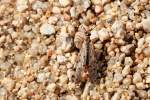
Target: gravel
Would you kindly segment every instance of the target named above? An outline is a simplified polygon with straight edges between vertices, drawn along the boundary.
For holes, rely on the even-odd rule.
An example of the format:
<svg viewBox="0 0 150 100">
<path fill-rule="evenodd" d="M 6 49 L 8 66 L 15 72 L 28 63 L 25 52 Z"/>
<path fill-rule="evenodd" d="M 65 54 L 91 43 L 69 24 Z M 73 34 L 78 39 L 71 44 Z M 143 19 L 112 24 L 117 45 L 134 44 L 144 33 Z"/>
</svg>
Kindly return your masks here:
<svg viewBox="0 0 150 100">
<path fill-rule="evenodd" d="M 143 19 L 142 23 L 144 31 L 149 32 L 150 32 L 150 30 L 148 26 L 150 26 L 150 18 L 148 17 L 147 19 Z"/>
<path fill-rule="evenodd" d="M 43 35 L 50 35 L 55 34 L 55 30 L 54 26 L 46 23 L 45 23 L 41 25 L 40 29 L 40 33 Z"/>
<path fill-rule="evenodd" d="M 0 100 L 25 100 L 29 99 L 34 100 L 150 100 L 150 42 L 150 0 L 0 0 Z M 77 76 L 78 71 L 76 66 L 78 62 L 82 64 L 85 60 L 85 65 L 78 68 L 83 68 L 80 76 Z M 96 78 L 98 72 L 98 82 L 92 81 L 90 77 Z M 93 63 L 86 61 L 91 61 L 93 55 L 96 55 Z M 100 65 L 98 71 L 95 65 Z M 83 80 L 77 81 L 78 77 L 80 80 L 82 76 Z M 91 49 L 91 44 L 94 49 Z"/>
</svg>

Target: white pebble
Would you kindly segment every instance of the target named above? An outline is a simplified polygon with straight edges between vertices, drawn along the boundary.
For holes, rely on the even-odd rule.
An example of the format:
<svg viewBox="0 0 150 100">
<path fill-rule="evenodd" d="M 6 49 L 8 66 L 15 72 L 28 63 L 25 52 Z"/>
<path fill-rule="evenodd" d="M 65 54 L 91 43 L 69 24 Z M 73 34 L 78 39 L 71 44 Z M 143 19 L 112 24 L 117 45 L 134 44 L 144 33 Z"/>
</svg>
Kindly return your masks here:
<svg viewBox="0 0 150 100">
<path fill-rule="evenodd" d="M 149 29 L 150 23 L 150 17 L 148 18 L 143 20 L 142 23 L 142 24 L 144 31 L 149 32 L 150 32 L 150 27 Z"/>
<path fill-rule="evenodd" d="M 125 57 L 125 59 L 124 64 L 130 66 L 133 64 L 133 61 L 131 57 Z"/>
<path fill-rule="evenodd" d="M 103 28 L 98 32 L 99 38 L 102 42 L 103 41 L 109 39 L 110 37 L 108 30 L 104 28 Z"/>
<path fill-rule="evenodd" d="M 58 18 L 54 16 L 52 16 L 48 18 L 48 23 L 51 24 L 56 24 L 56 23 L 58 20 Z"/>
<path fill-rule="evenodd" d="M 46 80 L 46 74 L 44 73 L 39 73 L 37 76 L 37 82 L 42 82 Z"/>
<path fill-rule="evenodd" d="M 48 85 L 46 89 L 51 93 L 53 93 L 54 92 L 56 88 L 56 84 L 54 83 L 52 83 Z"/>
<path fill-rule="evenodd" d="M 36 10 L 41 9 L 47 8 L 48 7 L 48 3 L 45 2 L 45 3 L 38 0 L 36 0 L 36 2 L 32 5 L 32 9 Z"/>
<path fill-rule="evenodd" d="M 124 28 L 124 26 L 122 22 L 120 21 L 115 21 L 111 28 L 113 32 L 114 33 L 116 38 L 124 38 L 125 33 Z"/>
<path fill-rule="evenodd" d="M 142 81 L 142 78 L 141 73 L 137 72 L 135 74 L 134 72 L 133 79 L 133 83 L 137 83 Z"/>
<path fill-rule="evenodd" d="M 46 35 L 51 35 L 55 33 L 55 27 L 54 26 L 47 23 L 43 24 L 42 23 L 42 27 L 41 25 L 40 30 L 41 34 Z"/>
<path fill-rule="evenodd" d="M 70 4 L 70 0 L 59 0 L 59 2 L 61 5 L 61 6 L 65 7 L 69 5 Z"/>
<path fill-rule="evenodd" d="M 53 7 L 52 10 L 53 13 L 56 14 L 60 14 L 61 12 L 60 8 L 58 7 Z"/>
<path fill-rule="evenodd" d="M 77 13 L 75 7 L 71 7 L 70 12 L 71 17 L 76 17 L 77 15 Z"/>
<path fill-rule="evenodd" d="M 58 63 L 62 64 L 66 62 L 66 60 L 67 60 L 65 56 L 59 55 L 58 54 L 57 59 Z"/>
<path fill-rule="evenodd" d="M 98 37 L 98 32 L 94 30 L 92 32 L 91 30 L 90 40 L 94 42 L 97 40 L 98 40 L 99 36 Z"/>
<path fill-rule="evenodd" d="M 122 81 L 123 77 L 121 73 L 116 73 L 114 76 L 114 80 L 112 81 L 117 82 L 118 82 Z"/>
<path fill-rule="evenodd" d="M 57 36 L 56 39 L 56 45 L 57 49 L 61 50 L 65 52 L 67 52 L 71 50 L 73 46 L 73 39 L 70 35 L 69 37 L 69 34 L 65 33 L 59 33 L 61 34 Z"/>
<path fill-rule="evenodd" d="M 17 8 L 18 11 L 21 12 L 28 8 L 28 4 L 27 6 L 28 2 L 28 0 L 17 0 L 16 4 Z"/>
<path fill-rule="evenodd" d="M 84 0 L 83 5 L 84 11 L 88 10 L 86 9 L 89 8 L 91 3 L 90 0 Z"/>
<path fill-rule="evenodd" d="M 119 95 L 121 94 L 117 92 L 112 96 L 111 100 L 120 100 L 121 95 Z"/>
<path fill-rule="evenodd" d="M 1 87 L 0 90 L 0 95 L 1 97 L 0 98 L 6 96 L 7 94 L 7 90 L 6 89 Z M 4 100 L 3 98 L 2 100 Z"/>
<path fill-rule="evenodd" d="M 100 41 L 99 41 L 95 43 L 94 46 L 95 49 L 102 49 L 103 45 Z"/>
</svg>

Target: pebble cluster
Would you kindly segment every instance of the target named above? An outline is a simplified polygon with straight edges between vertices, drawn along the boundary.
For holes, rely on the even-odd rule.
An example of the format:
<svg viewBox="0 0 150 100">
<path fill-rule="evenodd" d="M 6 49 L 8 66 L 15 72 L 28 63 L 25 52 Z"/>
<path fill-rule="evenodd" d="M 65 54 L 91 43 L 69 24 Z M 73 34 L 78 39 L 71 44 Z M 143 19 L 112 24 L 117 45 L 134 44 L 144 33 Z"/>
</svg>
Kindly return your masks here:
<svg viewBox="0 0 150 100">
<path fill-rule="evenodd" d="M 0 100 L 149 100 L 150 98 L 150 0 L 0 0 Z M 90 34 L 90 39 L 94 44 L 94 48 L 101 51 L 106 52 L 105 59 L 106 59 L 105 70 L 99 84 L 94 84 L 88 81 L 82 87 L 74 81 L 76 69 L 74 65 L 76 62 L 77 56 L 84 40 L 83 34 Z"/>
</svg>

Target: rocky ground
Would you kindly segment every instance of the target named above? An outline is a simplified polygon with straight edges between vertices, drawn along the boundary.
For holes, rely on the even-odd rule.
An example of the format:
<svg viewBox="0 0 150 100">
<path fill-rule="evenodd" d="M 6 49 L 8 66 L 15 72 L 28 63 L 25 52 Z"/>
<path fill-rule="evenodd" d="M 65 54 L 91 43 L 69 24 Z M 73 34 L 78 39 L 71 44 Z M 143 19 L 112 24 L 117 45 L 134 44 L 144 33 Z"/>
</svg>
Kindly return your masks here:
<svg viewBox="0 0 150 100">
<path fill-rule="evenodd" d="M 0 100 L 150 100 L 150 0 L 0 0 Z M 99 84 L 95 84 L 87 80 L 87 82 L 83 83 L 82 82 L 76 83 L 75 80 L 76 66 L 74 66 L 78 58 L 78 54 L 84 39 L 82 38 L 83 34 L 90 34 L 90 39 L 94 44 L 94 48 L 106 53 L 103 56 L 106 61 L 103 67 L 107 67 L 100 79 Z"/>
</svg>

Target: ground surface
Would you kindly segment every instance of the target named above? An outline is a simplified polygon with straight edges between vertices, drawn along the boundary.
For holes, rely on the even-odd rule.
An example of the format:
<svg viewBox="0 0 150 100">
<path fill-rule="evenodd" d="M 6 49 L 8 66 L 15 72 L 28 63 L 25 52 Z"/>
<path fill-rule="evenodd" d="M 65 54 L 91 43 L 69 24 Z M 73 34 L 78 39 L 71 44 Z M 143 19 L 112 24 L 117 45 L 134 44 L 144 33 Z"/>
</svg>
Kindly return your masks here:
<svg viewBox="0 0 150 100">
<path fill-rule="evenodd" d="M 150 0 L 0 0 L 0 100 L 150 100 L 150 27 Z M 106 68 L 101 76 L 99 85 L 89 82 L 87 76 L 87 82 L 83 83 L 83 82 L 76 83 L 75 80 L 76 66 L 74 66 L 78 58 L 78 54 L 81 48 L 84 38 L 84 34 L 90 34 L 90 39 L 94 44 L 95 50 L 103 52 L 102 60 L 106 60 L 102 67 Z"/>
</svg>

